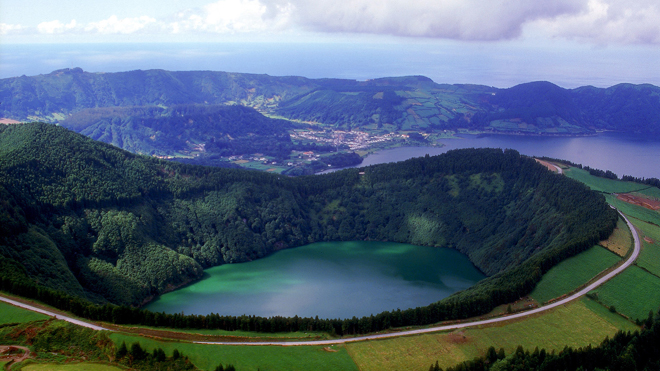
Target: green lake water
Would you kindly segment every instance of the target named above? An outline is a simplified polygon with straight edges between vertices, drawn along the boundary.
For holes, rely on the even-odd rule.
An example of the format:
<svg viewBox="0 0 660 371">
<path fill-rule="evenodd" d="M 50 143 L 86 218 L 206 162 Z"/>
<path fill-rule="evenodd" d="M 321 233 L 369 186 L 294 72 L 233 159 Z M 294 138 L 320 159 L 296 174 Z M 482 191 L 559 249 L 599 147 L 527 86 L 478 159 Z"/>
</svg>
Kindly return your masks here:
<svg viewBox="0 0 660 371">
<path fill-rule="evenodd" d="M 165 294 L 145 307 L 149 310 L 160 312 L 194 314 L 218 313 L 224 315 L 295 316 L 329 318 L 348 318 L 380 313 L 387 310 L 404 309 L 427 305 L 473 285 L 485 276 L 475 268 L 466 256 L 452 249 L 417 246 L 405 244 L 377 242 L 323 242 L 280 251 L 265 258 L 247 263 L 224 265 L 208 269 L 204 279 L 187 287 Z"/>
</svg>

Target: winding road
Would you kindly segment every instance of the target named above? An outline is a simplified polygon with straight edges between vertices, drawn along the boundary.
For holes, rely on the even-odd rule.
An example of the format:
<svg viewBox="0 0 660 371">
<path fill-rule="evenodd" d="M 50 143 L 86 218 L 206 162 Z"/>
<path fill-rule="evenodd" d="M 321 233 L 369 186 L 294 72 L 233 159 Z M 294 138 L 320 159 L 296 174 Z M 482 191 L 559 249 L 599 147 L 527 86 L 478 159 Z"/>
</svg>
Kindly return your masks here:
<svg viewBox="0 0 660 371">
<path fill-rule="evenodd" d="M 609 273 L 590 284 L 581 290 L 559 301 L 531 310 L 501 317 L 484 320 L 447 325 L 392 333 L 371 335 L 343 339 L 289 342 L 282 341 L 276 342 L 204 342 L 198 341 L 193 343 L 202 344 L 225 345 L 276 345 L 281 346 L 330 345 L 389 338 L 458 329 L 503 322 L 536 314 L 564 305 L 585 295 L 620 273 L 632 264 L 637 258 L 641 250 L 640 239 L 634 227 L 624 215 L 619 212 L 627 224 L 632 234 L 634 242 L 634 250 L 628 259 L 621 265 Z M 26 309 L 47 315 L 81 326 L 96 330 L 112 330 L 87 322 L 59 314 L 0 296 L 1 301 Z"/>
</svg>

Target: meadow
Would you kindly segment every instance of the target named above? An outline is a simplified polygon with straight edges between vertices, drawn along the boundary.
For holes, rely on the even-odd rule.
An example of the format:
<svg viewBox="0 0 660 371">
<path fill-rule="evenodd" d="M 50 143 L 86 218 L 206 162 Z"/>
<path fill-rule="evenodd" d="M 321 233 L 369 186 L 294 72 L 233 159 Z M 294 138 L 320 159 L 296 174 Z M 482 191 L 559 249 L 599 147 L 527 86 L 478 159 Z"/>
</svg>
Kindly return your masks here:
<svg viewBox="0 0 660 371">
<path fill-rule="evenodd" d="M 650 311 L 657 312 L 660 307 L 660 278 L 651 274 L 636 266 L 631 266 L 620 274 L 592 292 L 596 294 L 599 301 L 609 307 L 614 306 L 616 311 L 634 320 L 638 319 L 643 320 L 647 318 Z"/>
<path fill-rule="evenodd" d="M 648 188 L 648 186 L 635 183 L 616 180 L 593 176 L 586 170 L 573 167 L 563 172 L 568 177 L 574 179 L 583 183 L 590 187 L 593 190 L 608 193 L 626 193 Z"/>
<path fill-rule="evenodd" d="M 344 346 L 340 345 L 328 346 L 295 346 L 290 347 L 280 346 L 242 346 L 220 345 L 208 345 L 154 340 L 141 337 L 115 333 L 110 336 L 117 346 L 124 342 L 128 345 L 138 341 L 142 347 L 150 353 L 156 348 L 162 348 L 169 357 L 176 348 L 183 355 L 188 357 L 198 368 L 205 370 L 213 370 L 220 364 L 226 365 L 231 364 L 241 371 L 266 370 L 276 371 L 317 370 L 359 370 L 347 352 Z"/>
<path fill-rule="evenodd" d="M 529 296 L 540 303 L 544 303 L 550 300 L 571 292 L 588 282 L 597 275 L 617 263 L 620 259 L 617 255 L 600 246 L 593 246 L 592 248 L 578 255 L 563 261 L 545 274 Z"/>
</svg>

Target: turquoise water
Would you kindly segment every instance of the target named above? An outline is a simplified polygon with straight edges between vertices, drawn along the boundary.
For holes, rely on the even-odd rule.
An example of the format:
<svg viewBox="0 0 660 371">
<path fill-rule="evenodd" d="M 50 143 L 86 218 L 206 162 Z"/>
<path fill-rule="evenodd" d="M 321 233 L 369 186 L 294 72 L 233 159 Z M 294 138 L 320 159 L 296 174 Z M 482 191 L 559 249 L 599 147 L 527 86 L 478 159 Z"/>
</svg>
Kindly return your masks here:
<svg viewBox="0 0 660 371">
<path fill-rule="evenodd" d="M 207 277 L 197 283 L 164 295 L 148 305 L 146 309 L 171 313 L 200 314 L 217 313 L 225 315 L 293 316 L 329 318 L 344 318 L 359 317 L 399 308 L 404 309 L 427 305 L 473 285 L 485 276 L 474 267 L 467 257 L 452 249 L 417 246 L 405 244 L 378 242 L 324 242 L 281 251 L 262 259 L 247 263 L 224 265 L 206 270 Z"/>
</svg>

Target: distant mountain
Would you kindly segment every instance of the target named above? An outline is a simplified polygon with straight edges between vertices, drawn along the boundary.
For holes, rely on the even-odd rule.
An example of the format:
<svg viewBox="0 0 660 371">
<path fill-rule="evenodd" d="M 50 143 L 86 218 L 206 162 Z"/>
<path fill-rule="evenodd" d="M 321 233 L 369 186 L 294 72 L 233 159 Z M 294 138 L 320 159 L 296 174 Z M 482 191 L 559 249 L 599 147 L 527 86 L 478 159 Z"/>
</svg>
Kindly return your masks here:
<svg viewBox="0 0 660 371">
<path fill-rule="evenodd" d="M 605 89 L 587 87 L 564 89 L 548 82 L 533 82 L 506 89 L 475 85 L 457 85 L 437 84 L 425 77 L 418 76 L 387 78 L 364 81 L 337 79 L 314 79 L 204 71 L 175 72 L 155 70 L 114 73 L 88 73 L 77 68 L 61 70 L 45 75 L 0 79 L 0 116 L 20 120 L 44 120 L 50 122 L 62 122 L 71 114 L 93 108 L 159 106 L 168 108 L 178 105 L 198 104 L 202 105 L 237 104 L 252 107 L 263 113 L 270 113 L 289 119 L 320 124 L 327 128 L 350 129 L 433 131 L 466 128 L 503 133 L 559 135 L 580 135 L 593 133 L 598 130 L 611 130 L 660 134 L 660 88 L 655 86 L 622 84 Z"/>
</svg>

